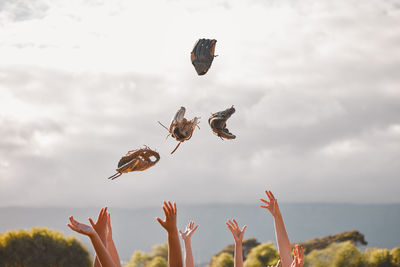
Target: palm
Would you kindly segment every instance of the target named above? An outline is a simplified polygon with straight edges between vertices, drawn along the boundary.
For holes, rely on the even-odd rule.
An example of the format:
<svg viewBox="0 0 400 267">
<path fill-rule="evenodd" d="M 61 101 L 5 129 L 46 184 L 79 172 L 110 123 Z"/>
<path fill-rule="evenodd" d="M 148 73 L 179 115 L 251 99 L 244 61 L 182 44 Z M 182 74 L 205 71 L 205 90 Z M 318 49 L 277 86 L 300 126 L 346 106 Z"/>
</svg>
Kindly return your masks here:
<svg viewBox="0 0 400 267">
<path fill-rule="evenodd" d="M 99 214 L 97 221 L 93 225 L 94 230 L 98 233 L 99 236 L 103 239 L 106 237 L 107 233 L 107 207 L 103 208 L 102 208 Z"/>
<path fill-rule="evenodd" d="M 176 230 L 176 220 L 177 214 L 176 203 L 171 204 L 171 202 L 164 202 L 163 205 L 163 210 L 166 218 L 163 221 L 162 219 L 158 217 L 156 218 L 157 220 L 161 225 L 161 226 L 167 230 L 167 232 L 171 232 Z"/>
<path fill-rule="evenodd" d="M 186 226 L 186 228 L 184 232 L 180 231 L 179 231 L 181 235 L 182 239 L 186 240 L 191 238 L 191 237 L 198 227 L 198 224 L 195 228 L 194 226 L 194 222 L 193 221 L 189 221 L 191 222 Z"/>
<path fill-rule="evenodd" d="M 231 232 L 234 238 L 235 242 L 241 242 L 243 238 L 246 227 L 247 228 L 246 224 L 241 231 L 236 220 L 233 220 L 233 222 L 230 220 L 229 219 L 226 223 L 227 226 Z"/>
<path fill-rule="evenodd" d="M 269 210 L 269 211 L 274 217 L 278 215 L 279 213 L 279 209 L 276 198 L 274 196 L 271 191 L 265 191 L 267 195 L 268 199 L 269 200 L 259 199 L 266 205 L 261 205 L 262 208 L 265 208 Z"/>
<path fill-rule="evenodd" d="M 79 233 L 87 235 L 90 235 L 94 233 L 94 230 L 91 226 L 81 223 L 77 221 L 71 216 L 70 219 L 71 224 L 68 224 L 69 227 L 73 230 Z"/>
</svg>

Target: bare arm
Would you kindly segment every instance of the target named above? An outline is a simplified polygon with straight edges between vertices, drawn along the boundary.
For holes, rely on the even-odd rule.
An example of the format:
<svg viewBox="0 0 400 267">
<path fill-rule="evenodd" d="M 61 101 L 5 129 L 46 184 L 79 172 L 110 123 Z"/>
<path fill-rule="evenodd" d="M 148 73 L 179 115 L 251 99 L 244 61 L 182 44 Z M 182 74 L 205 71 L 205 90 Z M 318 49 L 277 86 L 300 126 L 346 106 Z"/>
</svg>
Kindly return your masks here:
<svg viewBox="0 0 400 267">
<path fill-rule="evenodd" d="M 102 267 L 115 267 L 115 265 L 113 261 L 111 256 L 104 245 L 101 239 L 97 233 L 94 229 L 94 228 L 88 225 L 77 222 L 72 216 L 68 219 L 70 219 L 71 224 L 67 224 L 72 230 L 82 234 L 87 235 L 90 239 L 101 264 Z M 90 223 L 94 226 L 94 222 L 89 218 Z"/>
<path fill-rule="evenodd" d="M 195 231 L 198 227 L 198 224 L 195 228 L 194 226 L 194 222 L 192 221 L 190 221 L 188 225 L 187 225 L 185 230 L 183 233 L 180 229 L 179 232 L 181 236 L 184 241 L 185 249 L 185 267 L 194 267 L 194 261 L 192 249 L 191 244 L 191 237 Z"/>
<path fill-rule="evenodd" d="M 112 232 L 110 218 L 110 213 L 108 213 L 107 216 L 107 248 L 114 262 L 117 267 L 121 267 L 121 262 L 116 248 L 112 237 Z"/>
<path fill-rule="evenodd" d="M 267 196 L 269 200 L 259 199 L 267 205 L 261 205 L 262 208 L 267 208 L 274 218 L 274 223 L 276 236 L 276 240 L 278 248 L 280 254 L 282 267 L 290 267 L 292 262 L 291 248 L 289 239 L 279 207 L 277 201 L 271 191 L 266 191 Z"/>
<path fill-rule="evenodd" d="M 94 230 L 96 231 L 100 238 L 103 244 L 106 248 L 107 249 L 106 237 L 107 233 L 106 224 L 107 216 L 106 218 L 107 211 L 107 207 L 101 209 L 96 222 L 93 227 Z M 102 266 L 96 252 L 94 263 L 94 267 L 102 267 Z"/>
<path fill-rule="evenodd" d="M 163 206 L 163 210 L 166 217 L 164 221 L 158 217 L 156 219 L 167 232 L 168 234 L 168 267 L 183 267 L 182 259 L 181 250 L 176 221 L 177 213 L 176 204 L 175 202 L 172 206 L 171 202 L 165 202 L 164 200 Z"/>
<path fill-rule="evenodd" d="M 108 213 L 107 208 L 108 207 L 103 207 L 105 208 L 102 208 L 98 216 L 98 218 L 96 222 L 93 226 L 94 230 L 96 231 L 100 238 L 103 244 L 106 248 L 111 256 L 116 266 L 120 267 L 121 266 L 119 257 L 113 241 L 112 238 L 112 231 L 110 221 L 110 213 Z M 96 253 L 94 264 L 94 267 L 102 267 L 102 266 Z"/>
<path fill-rule="evenodd" d="M 247 228 L 246 224 L 241 231 L 236 221 L 233 218 L 233 222 L 230 220 L 227 221 L 226 224 L 228 228 L 231 232 L 234 238 L 235 242 L 235 246 L 234 265 L 236 267 L 243 267 L 243 258 L 242 241 L 244 234 L 246 228 Z"/>
</svg>

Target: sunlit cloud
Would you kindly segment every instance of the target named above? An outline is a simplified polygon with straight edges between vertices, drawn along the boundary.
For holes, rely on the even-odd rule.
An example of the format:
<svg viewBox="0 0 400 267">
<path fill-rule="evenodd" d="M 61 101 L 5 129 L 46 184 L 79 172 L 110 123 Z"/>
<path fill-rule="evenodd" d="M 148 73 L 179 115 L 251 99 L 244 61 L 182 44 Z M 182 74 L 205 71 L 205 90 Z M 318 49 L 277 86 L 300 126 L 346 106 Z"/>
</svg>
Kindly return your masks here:
<svg viewBox="0 0 400 267">
<path fill-rule="evenodd" d="M 217 202 L 252 202 L 262 187 L 269 187 L 280 193 L 282 200 L 365 202 L 373 189 L 377 202 L 399 202 L 397 174 L 400 170 L 396 160 L 400 155 L 399 139 L 400 111 L 400 52 L 398 48 L 400 37 L 400 9 L 396 1 L 259 1 L 171 1 L 157 0 L 140 3 L 133 1 L 3 1 L 0 5 L 0 179 L 0 200 L 3 205 L 94 205 L 105 202 L 118 206 L 155 205 L 165 199 L 194 203 Z M 105 179 L 115 171 L 118 159 L 128 151 L 146 144 L 161 153 L 160 163 L 145 172 L 124 175 L 112 183 Z M 184 142 L 174 156 L 169 155 L 176 143 L 156 121 L 167 124 L 180 106 L 186 106 L 188 117 L 201 116 L 200 129 L 195 131 L 191 140 Z M 216 51 L 218 55 L 206 76 L 197 76 L 188 57 L 196 40 L 203 37 L 218 39 Z M 238 138 L 231 141 L 222 141 L 212 133 L 207 124 L 208 115 L 234 105 L 237 111 L 228 122 L 228 127 Z M 339 199 L 334 189 L 341 190 L 344 183 L 349 188 Z M 188 190 L 179 190 L 179 185 L 186 186 Z M 16 190 L 25 197 L 15 197 Z M 90 187 L 91 197 L 86 197 Z"/>
</svg>

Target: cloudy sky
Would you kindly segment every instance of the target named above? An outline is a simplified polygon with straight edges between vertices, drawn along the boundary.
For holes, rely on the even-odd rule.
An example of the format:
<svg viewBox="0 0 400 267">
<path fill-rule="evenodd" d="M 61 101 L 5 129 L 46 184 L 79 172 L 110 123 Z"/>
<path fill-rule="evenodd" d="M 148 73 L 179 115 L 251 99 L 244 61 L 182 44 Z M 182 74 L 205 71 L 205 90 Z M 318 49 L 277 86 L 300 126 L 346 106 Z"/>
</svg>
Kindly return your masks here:
<svg viewBox="0 0 400 267">
<path fill-rule="evenodd" d="M 291 0 L 212 1 L 172 0 L 129 1 L 77 0 L 1 0 L 0 5 L 0 206 L 103 206 L 134 207 L 160 205 L 162 200 L 171 198 L 181 204 L 225 202 L 256 203 L 266 188 L 272 189 L 281 201 L 304 202 L 400 203 L 400 1 L 386 0 L 295 1 Z M 105 179 L 114 173 L 119 158 L 129 150 L 141 147 L 145 144 L 158 151 L 162 158 L 156 166 L 144 172 L 125 174 L 113 182 Z M 174 155 L 169 155 L 176 143 L 156 121 L 168 124 L 180 106 L 186 106 L 188 118 L 201 117 L 200 130 L 196 129 L 191 140 L 183 143 Z M 191 49 L 198 38 L 217 38 L 216 58 L 209 72 L 204 76 L 197 75 L 189 59 Z M 207 122 L 209 114 L 235 105 L 237 111 L 228 122 L 228 127 L 238 138 L 231 141 L 223 141 L 212 134 Z"/>
</svg>

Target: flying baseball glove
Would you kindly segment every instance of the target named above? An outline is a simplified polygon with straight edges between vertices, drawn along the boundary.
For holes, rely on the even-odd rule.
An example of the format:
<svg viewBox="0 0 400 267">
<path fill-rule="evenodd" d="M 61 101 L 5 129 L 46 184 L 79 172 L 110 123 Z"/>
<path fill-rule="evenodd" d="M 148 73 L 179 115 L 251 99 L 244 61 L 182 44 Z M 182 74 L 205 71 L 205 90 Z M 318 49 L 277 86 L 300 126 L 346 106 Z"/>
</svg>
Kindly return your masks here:
<svg viewBox="0 0 400 267">
<path fill-rule="evenodd" d="M 143 171 L 153 166 L 160 160 L 160 156 L 157 152 L 150 149 L 150 148 L 146 146 L 143 148 L 128 151 L 126 155 L 121 158 L 118 164 L 118 168 L 115 170 L 118 172 L 108 178 L 109 179 L 113 180 L 120 176 L 124 173 L 135 171 Z"/>
<path fill-rule="evenodd" d="M 214 39 L 199 39 L 195 44 L 193 49 L 191 53 L 191 61 L 194 66 L 196 71 L 198 75 L 202 75 L 206 74 L 211 65 L 214 58 L 215 46 L 217 41 Z"/>
<path fill-rule="evenodd" d="M 222 139 L 224 138 L 227 139 L 235 139 L 236 137 L 234 134 L 230 133 L 228 129 L 226 127 L 226 122 L 235 111 L 235 109 L 233 105 L 232 107 L 227 109 L 223 111 L 218 112 L 211 115 L 208 121 L 212 131 Z"/>
<path fill-rule="evenodd" d="M 158 123 L 162 126 L 167 130 L 172 137 L 176 139 L 179 143 L 171 153 L 172 154 L 175 152 L 182 142 L 183 142 L 190 139 L 196 126 L 199 128 L 198 124 L 199 124 L 198 116 L 191 120 L 188 120 L 184 117 L 186 109 L 182 106 L 177 112 L 171 122 L 170 127 L 169 129 L 160 122 Z"/>
</svg>

